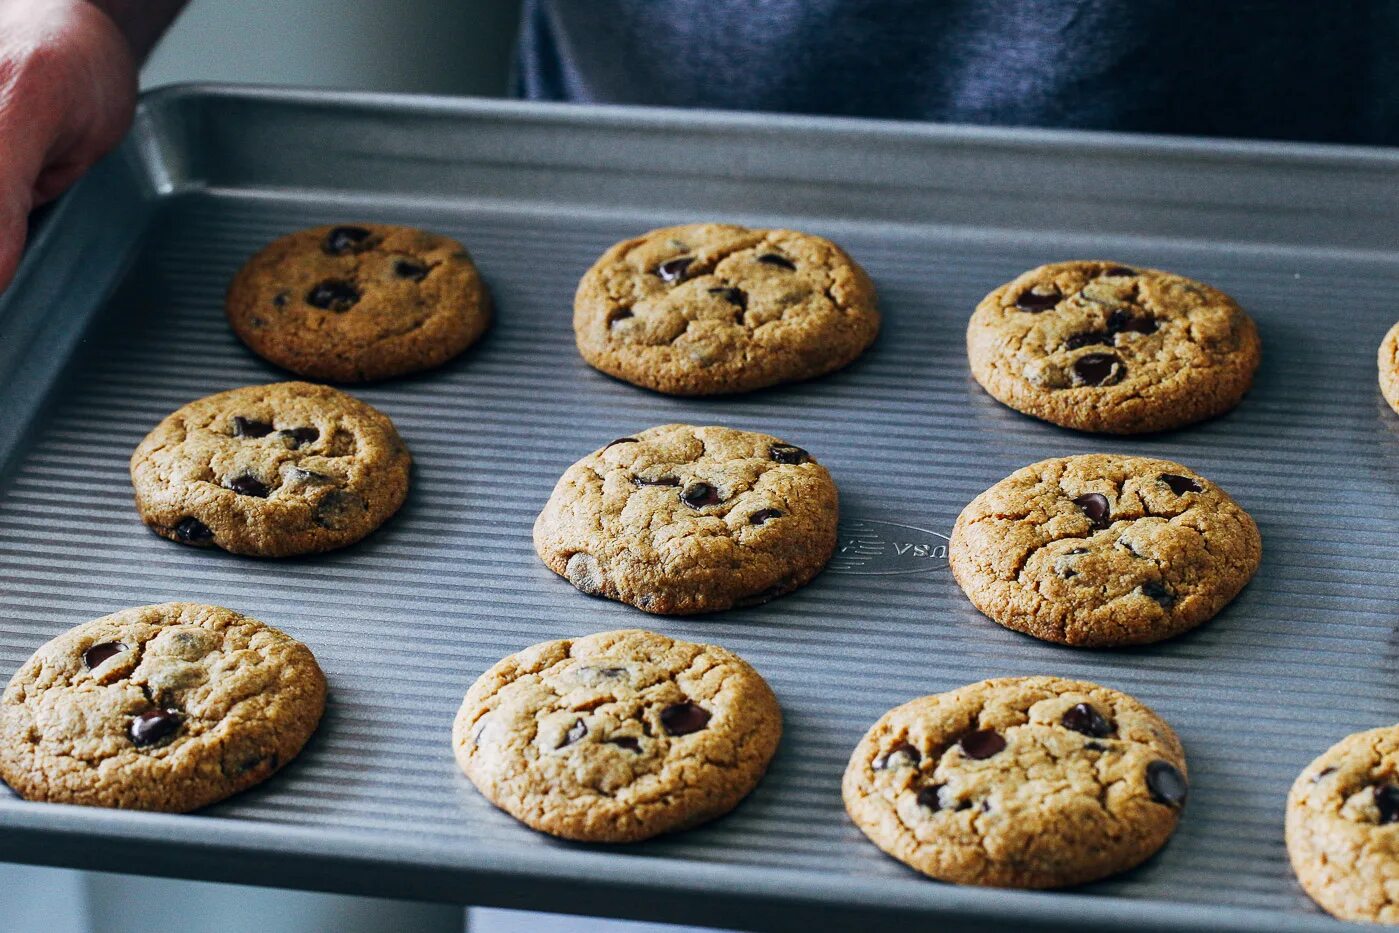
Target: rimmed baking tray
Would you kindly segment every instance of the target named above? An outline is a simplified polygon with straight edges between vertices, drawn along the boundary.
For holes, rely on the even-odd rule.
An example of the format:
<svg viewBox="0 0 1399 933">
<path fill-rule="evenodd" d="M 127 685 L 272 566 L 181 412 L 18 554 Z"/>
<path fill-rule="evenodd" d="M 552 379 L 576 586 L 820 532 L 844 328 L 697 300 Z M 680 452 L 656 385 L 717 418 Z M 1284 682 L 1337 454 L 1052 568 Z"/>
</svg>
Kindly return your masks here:
<svg viewBox="0 0 1399 933">
<path fill-rule="evenodd" d="M 1395 539 L 1399 528 L 1399 423 L 1376 391 L 1374 351 L 1399 310 L 1399 157 L 1387 151 L 940 127 L 857 121 L 200 87 L 148 95 L 130 140 L 48 215 L 0 312 L 0 663 L 6 677 L 41 642 L 72 625 L 124 606 L 184 597 L 229 605 L 284 628 L 313 646 L 333 686 L 329 716 L 304 755 L 271 783 L 199 814 L 177 817 L 0 801 L 0 857 L 49 864 L 767 929 L 918 921 L 960 927 L 1314 930 L 1331 926 L 1290 879 L 1282 839 L 1283 798 L 1295 773 L 1342 734 L 1399 720 Z M 238 265 L 265 240 L 302 225 L 357 218 L 397 221 L 447 232 L 468 244 L 496 297 L 498 323 L 476 348 L 438 372 L 354 390 L 393 417 L 416 456 L 413 494 L 401 515 L 358 547 L 308 560 L 260 561 L 180 548 L 146 532 L 131 507 L 126 458 L 144 433 L 172 408 L 215 390 L 283 378 L 237 343 L 222 318 L 223 289 Z M 1188 748 L 1193 794 L 1179 831 L 1162 854 L 1135 872 L 1067 893 L 963 889 L 927 881 L 877 852 L 844 817 L 838 782 L 850 748 L 879 713 L 910 698 L 991 676 L 1045 672 L 1090 679 L 1134 693 L 1173 722 Z M 451 720 L 466 686 L 496 658 L 537 640 L 639 625 L 736 649 L 768 676 L 787 710 L 786 738 L 768 778 L 735 813 L 704 828 L 626 849 L 568 845 L 531 832 L 488 806 L 456 771 L 448 744 Z M 1043 457 L 1103 449 L 1178 458 L 1225 486 L 1259 521 L 1266 545 L 1262 570 L 1234 605 L 1196 632 L 1161 645 L 1103 653 L 1056 648 L 1003 630 L 974 612 L 947 572 L 941 537 L 970 497 L 1017 467 Z M 607 439 L 673 419 L 765 430 L 811 449 L 842 487 L 842 550 L 830 571 L 798 593 L 760 607 L 705 617 L 660 618 L 580 595 L 536 560 L 529 526 L 563 468 Z M 873 275 L 886 317 L 879 343 L 851 368 L 824 380 L 733 398 L 685 400 L 654 395 L 590 371 L 573 350 L 569 311 L 576 278 L 609 243 L 645 228 L 700 218 L 795 226 L 836 237 Z M 1186 430 L 1134 439 L 1081 436 L 1018 415 L 990 400 L 968 377 L 962 338 L 967 315 L 984 292 L 1030 265 L 1074 256 L 1170 268 L 1224 287 L 1257 318 L 1266 350 L 1255 389 L 1233 414 Z"/>
</svg>

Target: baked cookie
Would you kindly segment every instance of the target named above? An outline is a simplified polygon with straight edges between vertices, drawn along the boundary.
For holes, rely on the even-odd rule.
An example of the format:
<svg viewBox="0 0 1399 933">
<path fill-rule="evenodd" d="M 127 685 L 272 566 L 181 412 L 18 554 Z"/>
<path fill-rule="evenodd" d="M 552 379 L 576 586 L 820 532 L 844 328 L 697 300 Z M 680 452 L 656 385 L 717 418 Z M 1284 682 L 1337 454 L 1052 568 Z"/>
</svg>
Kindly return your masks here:
<svg viewBox="0 0 1399 933">
<path fill-rule="evenodd" d="M 880 323 L 873 286 L 865 273 L 843 250 L 824 238 L 792 231 L 752 229 L 726 224 L 696 224 L 658 229 L 611 247 L 582 278 L 575 297 L 574 328 L 579 351 L 589 364 L 607 374 L 653 390 L 678 395 L 705 395 L 742 392 L 830 373 L 850 363 L 875 339 Z"/>
<path fill-rule="evenodd" d="M 1396 323 L 1386 334 L 1381 344 L 1378 357 L 1379 383 L 1383 396 L 1393 410 L 1399 413 L 1399 323 Z"/>
<path fill-rule="evenodd" d="M 1286 809 L 1286 842 L 1293 870 L 1305 891 L 1325 910 L 1339 919 L 1399 925 L 1399 724 L 1349 735 L 1334 745 L 1303 770 L 1292 787 Z"/>
<path fill-rule="evenodd" d="M 411 457 L 390 420 L 372 407 L 332 388 L 298 381 L 228 390 L 187 404 L 163 420 L 136 448 L 130 464 L 137 508 L 144 522 L 162 537 L 193 546 L 216 546 L 236 554 L 276 557 L 325 551 L 351 544 L 370 533 L 397 510 L 407 494 Z"/>
<path fill-rule="evenodd" d="M 365 224 L 316 227 L 287 235 L 269 244 L 241 268 L 227 294 L 227 317 L 235 333 L 255 353 L 278 366 L 310 378 L 341 382 L 377 380 L 433 368 L 456 356 L 481 337 L 490 320 L 490 298 L 469 255 L 459 242 L 436 234 L 398 226 Z"/>
<path fill-rule="evenodd" d="M 1132 868 L 1160 849 L 1175 829 L 1187 794 L 1184 751 L 1172 729 L 1150 709 L 1126 694 L 1091 683 L 1041 676 L 990 680 L 911 701 L 885 714 L 857 745 L 843 778 L 843 796 L 850 818 L 881 850 L 928 876 L 953 883 L 1001 887 L 1046 888 L 1085 883 Z"/>
<path fill-rule="evenodd" d="M 500 661 L 472 684 L 455 721 L 452 743 L 459 766 L 489 801 L 530 827 L 563 838 L 593 842 L 631 842 L 696 825 L 727 813 L 758 784 L 777 747 L 781 733 L 781 710 L 769 686 L 749 664 L 723 648 L 680 641 L 645 631 L 631 629 L 538 644 Z"/>
<path fill-rule="evenodd" d="M 1021 469 L 976 497 L 959 515 L 949 543 L 949 559 L 955 578 L 977 608 L 1002 626 L 1053 642 L 1085 648 L 1149 643 L 1176 635 L 1209 620 L 1241 591 L 1258 568 L 1262 541 L 1253 519 L 1220 488 L 1176 462 L 1106 453 L 1047 459 Z"/>
<path fill-rule="evenodd" d="M 1165 430 L 1211 417 L 1232 409 L 1249 389 L 1262 352 L 1256 326 L 1232 298 L 1209 286 L 1171 273 L 1101 261 L 1071 261 L 1036 267 L 990 293 L 978 306 L 968 325 L 967 342 L 972 374 L 988 393 L 1011 408 L 1071 429 L 1118 434 Z"/>
<path fill-rule="evenodd" d="M 615 440 L 569 467 L 534 524 L 534 547 L 547 565 L 586 594 L 604 596 L 656 614 L 702 613 L 764 602 L 806 584 L 826 565 L 836 546 L 839 495 L 830 474 L 804 450 L 771 436 L 726 428 L 670 424 Z"/>
<path fill-rule="evenodd" d="M 181 813 L 206 806 L 262 782 L 294 758 L 317 727 L 325 705 L 326 682 L 309 648 L 272 627 L 227 609 L 192 603 L 170 603 L 126 609 L 73 628 L 39 648 L 13 677 L 0 700 L 0 778 L 28 800 Z"/>
</svg>

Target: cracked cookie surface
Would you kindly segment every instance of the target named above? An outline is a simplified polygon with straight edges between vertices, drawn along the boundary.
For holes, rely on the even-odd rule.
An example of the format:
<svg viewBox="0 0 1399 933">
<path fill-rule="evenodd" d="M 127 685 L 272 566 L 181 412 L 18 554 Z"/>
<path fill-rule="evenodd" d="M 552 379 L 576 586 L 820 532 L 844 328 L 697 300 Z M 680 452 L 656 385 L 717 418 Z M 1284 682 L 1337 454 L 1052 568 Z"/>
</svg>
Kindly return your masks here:
<svg viewBox="0 0 1399 933">
<path fill-rule="evenodd" d="M 1305 768 L 1293 784 L 1286 806 L 1286 841 L 1292 868 L 1303 888 L 1326 912 L 1345 920 L 1399 925 L 1399 726 L 1389 726 L 1353 734 L 1339 741 Z"/>
<path fill-rule="evenodd" d="M 1070 261 L 1041 266 L 994 290 L 980 302 L 968 325 L 967 344 L 972 374 L 988 393 L 1013 409 L 1071 429 L 1120 434 L 1166 430 L 1222 414 L 1235 406 L 1249 389 L 1262 352 L 1255 324 L 1232 298 L 1215 288 L 1172 273 L 1100 261 Z"/>
<path fill-rule="evenodd" d="M 598 842 L 629 842 L 696 825 L 728 812 L 757 785 L 777 748 L 782 728 L 781 710 L 769 686 L 751 666 L 727 649 L 681 641 L 641 630 L 624 630 L 538 644 L 505 658 L 482 675 L 468 691 L 454 724 L 453 745 L 459 766 L 488 800 L 529 827 L 568 839 Z"/>
<path fill-rule="evenodd" d="M 835 551 L 838 517 L 838 493 L 830 474 L 804 450 L 771 436 L 726 428 L 670 424 L 615 440 L 574 464 L 561 477 L 534 526 L 534 546 L 545 563 L 583 592 L 618 600 L 657 614 L 701 613 L 760 603 L 802 586 L 820 572 Z"/>
<path fill-rule="evenodd" d="M 123 610 L 76 627 L 41 646 L 13 677 L 0 700 L 0 777 L 25 799 L 179 813 L 209 805 L 265 780 L 295 757 L 314 731 L 325 707 L 325 679 L 309 648 L 280 631 L 227 609 L 191 603 L 170 603 Z"/>
<path fill-rule="evenodd" d="M 1005 887 L 1046 888 L 1085 883 L 1131 868 L 1154 854 L 1175 830 L 1187 793 L 1185 755 L 1172 729 L 1150 709 L 1126 694 L 1090 683 L 1040 676 L 989 680 L 906 703 L 885 714 L 858 743 L 843 778 L 843 796 L 850 818 L 881 850 L 930 877 L 955 883 Z"/>
<path fill-rule="evenodd" d="M 683 396 L 742 392 L 830 373 L 852 362 L 874 340 L 880 325 L 874 289 L 867 275 L 843 250 L 824 238 L 787 230 L 752 229 L 728 224 L 695 224 L 654 230 L 611 247 L 582 278 L 575 297 L 574 328 L 579 351 L 589 364 L 607 374 L 656 391 Z"/>
<path fill-rule="evenodd" d="M 1261 558 L 1261 539 L 1253 519 L 1215 484 L 1173 461 L 1105 454 L 1047 459 L 1019 470 L 975 498 L 958 516 L 949 545 L 949 561 L 955 577 L 976 608 L 1003 626 L 1053 642 L 1086 648 L 1147 643 L 1174 636 L 1210 619 L 1239 593 L 1255 572 Z"/>
<path fill-rule="evenodd" d="M 244 265 L 231 284 L 226 301 L 227 318 L 236 335 L 255 353 L 276 365 L 306 377 L 339 382 L 377 380 L 436 367 L 462 352 L 480 337 L 490 321 L 490 298 L 466 249 L 453 239 L 416 229 L 378 224 L 321 226 L 292 233 L 270 243 Z"/>
<path fill-rule="evenodd" d="M 191 546 L 215 546 L 236 554 L 273 557 L 319 552 L 348 545 L 369 534 L 397 510 L 407 495 L 411 457 L 389 418 L 368 405 L 330 387 L 298 382 L 236 388 L 191 402 L 164 419 L 135 449 L 130 466 L 137 508 L 143 521 L 160 536 Z"/>
</svg>

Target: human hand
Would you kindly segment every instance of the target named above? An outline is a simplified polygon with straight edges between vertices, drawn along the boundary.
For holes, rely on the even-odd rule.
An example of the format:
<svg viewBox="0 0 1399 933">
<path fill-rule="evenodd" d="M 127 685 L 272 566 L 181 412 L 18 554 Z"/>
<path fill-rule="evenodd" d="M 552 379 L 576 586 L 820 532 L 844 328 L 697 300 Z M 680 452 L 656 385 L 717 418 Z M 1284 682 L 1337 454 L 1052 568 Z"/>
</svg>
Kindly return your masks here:
<svg viewBox="0 0 1399 933">
<path fill-rule="evenodd" d="M 56 197 L 121 140 L 131 121 L 137 93 L 137 63 L 125 36 L 109 16 L 85 0 L 0 0 L 0 291 L 10 283 L 22 253 L 30 210 Z"/>
</svg>

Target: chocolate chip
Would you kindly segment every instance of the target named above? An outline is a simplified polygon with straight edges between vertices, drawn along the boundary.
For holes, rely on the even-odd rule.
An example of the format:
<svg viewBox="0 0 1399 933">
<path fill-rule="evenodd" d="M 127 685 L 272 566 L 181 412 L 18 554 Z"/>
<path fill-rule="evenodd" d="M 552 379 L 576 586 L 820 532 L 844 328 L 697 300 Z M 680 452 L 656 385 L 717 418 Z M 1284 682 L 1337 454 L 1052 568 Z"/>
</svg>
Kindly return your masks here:
<svg viewBox="0 0 1399 933">
<path fill-rule="evenodd" d="M 626 443 L 639 443 L 638 439 L 634 437 L 621 437 L 611 441 L 602 449 L 607 449 L 613 446 Z"/>
<path fill-rule="evenodd" d="M 1061 301 L 1063 296 L 1058 289 L 1054 288 L 1049 293 L 1043 293 L 1027 289 L 1015 300 L 1016 307 L 1023 311 L 1031 313 L 1040 313 L 1054 307 Z"/>
<path fill-rule="evenodd" d="M 741 289 L 731 286 L 722 286 L 708 289 L 708 293 L 717 296 L 741 309 L 746 309 L 747 305 L 747 295 Z"/>
<path fill-rule="evenodd" d="M 1148 765 L 1146 771 L 1146 782 L 1152 799 L 1159 803 L 1175 807 L 1183 806 L 1187 793 L 1187 785 L 1184 778 L 1175 766 L 1165 760 L 1155 760 Z"/>
<path fill-rule="evenodd" d="M 633 737 L 619 737 L 608 739 L 606 743 L 623 748 L 638 754 L 641 750 L 639 740 Z"/>
<path fill-rule="evenodd" d="M 881 770 L 918 765 L 922 757 L 918 749 L 909 743 L 904 742 L 897 745 L 885 754 L 874 759 L 872 766 L 874 770 Z"/>
<path fill-rule="evenodd" d="M 417 282 L 425 278 L 429 270 L 426 265 L 415 260 L 399 259 L 394 262 L 393 271 L 397 277 Z"/>
<path fill-rule="evenodd" d="M 314 427 L 298 427 L 284 430 L 280 433 L 291 442 L 292 449 L 298 449 L 303 446 L 314 442 L 319 438 L 320 434 L 318 429 Z"/>
<path fill-rule="evenodd" d="M 687 701 L 669 706 L 660 713 L 661 724 L 669 734 L 678 736 L 690 734 L 704 729 L 712 716 L 709 712 L 695 703 Z"/>
<path fill-rule="evenodd" d="M 633 484 L 639 487 L 650 486 L 657 486 L 674 487 L 680 485 L 680 481 L 676 478 L 672 476 L 664 476 L 653 479 L 646 478 L 635 475 L 632 479 Z"/>
<path fill-rule="evenodd" d="M 183 543 L 194 545 L 202 545 L 213 541 L 213 533 L 205 524 L 193 517 L 185 517 L 176 525 L 174 529 L 177 540 Z"/>
<path fill-rule="evenodd" d="M 284 308 L 290 299 L 291 293 L 285 290 L 277 293 L 273 298 L 272 302 L 276 308 Z"/>
<path fill-rule="evenodd" d="M 339 312 L 347 311 L 359 301 L 361 296 L 358 290 L 352 283 L 338 279 L 329 279 L 316 284 L 307 295 L 306 301 L 314 307 Z"/>
<path fill-rule="evenodd" d="M 628 308 L 618 308 L 610 311 L 607 318 L 607 323 L 609 327 L 614 326 L 617 322 L 634 317 L 634 312 Z"/>
<path fill-rule="evenodd" d="M 317 485 L 333 482 L 333 478 L 324 474 L 298 467 L 294 467 L 290 472 L 290 478 L 295 481 Z"/>
<path fill-rule="evenodd" d="M 1064 727 L 1088 736 L 1100 738 L 1110 736 L 1114 730 L 1111 722 L 1100 714 L 1094 707 L 1086 703 L 1079 703 L 1067 710 L 1062 716 L 1060 722 Z"/>
<path fill-rule="evenodd" d="M 268 422 L 249 419 L 236 415 L 232 420 L 234 437 L 262 438 L 273 431 L 273 425 Z"/>
<path fill-rule="evenodd" d="M 775 253 L 766 253 L 757 258 L 757 262 L 795 271 L 796 266 L 794 262 L 786 257 Z"/>
<path fill-rule="evenodd" d="M 799 447 L 787 444 L 777 444 L 770 447 L 770 456 L 773 461 L 785 464 L 801 464 L 806 462 L 810 459 L 807 451 Z"/>
<path fill-rule="evenodd" d="M 1108 527 L 1111 523 L 1109 502 L 1105 495 L 1098 493 L 1087 493 L 1073 499 L 1074 504 L 1081 509 L 1090 520 L 1093 527 L 1099 529 Z"/>
<path fill-rule="evenodd" d="M 752 513 L 749 520 L 752 525 L 761 525 L 770 520 L 782 516 L 783 513 L 779 510 L 770 508 L 765 508 Z"/>
<path fill-rule="evenodd" d="M 270 774 L 276 770 L 280 761 L 276 754 L 265 756 L 252 755 L 239 765 L 237 770 L 240 775 L 245 775 L 255 770 Z"/>
<path fill-rule="evenodd" d="M 1375 787 L 1374 792 L 1375 802 L 1380 814 L 1380 820 L 1381 824 L 1399 822 L 1399 786 L 1390 783 Z"/>
<path fill-rule="evenodd" d="M 1105 269 L 1100 275 L 1102 276 L 1111 277 L 1134 276 L 1138 274 L 1134 269 L 1122 266 L 1115 266 Z"/>
<path fill-rule="evenodd" d="M 1154 317 L 1147 315 L 1135 316 L 1123 309 L 1116 309 L 1109 316 L 1107 324 L 1110 333 L 1134 332 L 1144 334 L 1150 334 L 1156 332 L 1158 325 Z"/>
<path fill-rule="evenodd" d="M 1141 589 L 1143 594 L 1157 602 L 1163 608 L 1169 608 L 1175 604 L 1175 597 L 1164 585 L 1154 581 L 1142 584 Z"/>
<path fill-rule="evenodd" d="M 116 655 L 128 650 L 128 646 L 120 642 L 106 642 L 93 645 L 83 653 L 83 661 L 86 668 L 90 670 L 98 667 L 107 660 Z"/>
<path fill-rule="evenodd" d="M 1069 350 L 1074 350 L 1090 345 L 1111 345 L 1113 341 L 1110 333 L 1101 332 L 1083 332 L 1072 335 L 1065 340 L 1064 347 Z"/>
<path fill-rule="evenodd" d="M 362 227 L 354 226 L 338 226 L 331 229 L 328 233 L 323 244 L 323 250 L 329 255 L 339 255 L 358 252 L 370 245 L 371 231 Z"/>
<path fill-rule="evenodd" d="M 1090 750 L 1100 752 L 1107 751 L 1107 746 L 1095 741 L 1089 741 L 1084 744 L 1084 748 Z"/>
<path fill-rule="evenodd" d="M 610 679 L 614 679 L 625 676 L 628 672 L 628 668 L 615 666 L 607 667 L 592 667 L 588 669 L 592 671 L 598 676 Z"/>
<path fill-rule="evenodd" d="M 1079 357 L 1071 364 L 1076 383 L 1081 385 L 1096 386 L 1108 385 L 1120 381 L 1123 371 L 1123 366 L 1117 356 L 1107 353 L 1091 353 Z"/>
<path fill-rule="evenodd" d="M 132 742 L 138 747 L 152 746 L 174 734 L 182 723 L 182 718 L 178 711 L 171 709 L 152 708 L 140 713 L 133 718 L 128 731 Z"/>
<path fill-rule="evenodd" d="M 1202 488 L 1196 481 L 1188 477 L 1172 474 L 1161 474 L 1158 479 L 1164 483 L 1177 495 L 1183 495 L 1188 492 L 1201 492 Z"/>
<path fill-rule="evenodd" d="M 940 796 L 940 792 L 945 785 L 933 785 L 922 788 L 918 793 L 916 799 L 918 804 L 934 812 L 938 811 L 942 808 Z"/>
<path fill-rule="evenodd" d="M 1336 767 L 1326 767 L 1315 774 L 1312 778 L 1312 782 L 1315 783 L 1328 776 L 1336 772 Z"/>
<path fill-rule="evenodd" d="M 560 743 L 557 747 L 561 748 L 575 743 L 587 735 L 588 731 L 586 723 L 580 718 L 571 726 Z"/>
<path fill-rule="evenodd" d="M 681 501 L 691 508 L 698 509 L 706 506 L 718 504 L 721 500 L 718 490 L 709 484 L 702 482 L 695 482 L 686 487 L 680 494 Z"/>
<path fill-rule="evenodd" d="M 245 474 L 234 478 L 228 481 L 225 487 L 241 495 L 262 498 L 266 498 L 269 492 L 269 487 L 254 476 Z"/>
<path fill-rule="evenodd" d="M 969 733 L 961 737 L 959 744 L 965 756 L 972 759 L 981 760 L 991 757 L 1003 750 L 1006 746 L 1006 739 L 993 729 L 987 729 Z"/>
<path fill-rule="evenodd" d="M 654 273 L 667 283 L 673 283 L 683 280 L 687 270 L 694 261 L 693 257 L 683 256 L 670 259 L 661 263 L 655 268 Z"/>
</svg>

